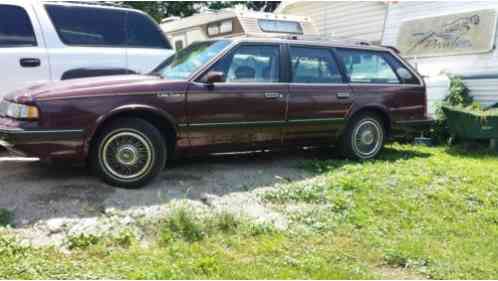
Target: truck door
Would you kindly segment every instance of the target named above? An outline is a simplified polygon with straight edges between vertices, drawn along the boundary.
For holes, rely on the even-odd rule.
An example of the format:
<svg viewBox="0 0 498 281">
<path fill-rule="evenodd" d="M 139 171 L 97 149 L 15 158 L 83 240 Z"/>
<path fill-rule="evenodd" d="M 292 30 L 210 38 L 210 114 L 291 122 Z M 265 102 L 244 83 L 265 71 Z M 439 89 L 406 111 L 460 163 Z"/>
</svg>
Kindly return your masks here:
<svg viewBox="0 0 498 281">
<path fill-rule="evenodd" d="M 13 4 L 0 4 L 0 60 L 1 64 L 0 71 L 0 97 L 15 89 L 27 86 L 33 83 L 43 81 L 49 81 L 50 77 L 49 62 L 48 57 L 39 23 L 31 5 L 11 3 Z"/>
</svg>

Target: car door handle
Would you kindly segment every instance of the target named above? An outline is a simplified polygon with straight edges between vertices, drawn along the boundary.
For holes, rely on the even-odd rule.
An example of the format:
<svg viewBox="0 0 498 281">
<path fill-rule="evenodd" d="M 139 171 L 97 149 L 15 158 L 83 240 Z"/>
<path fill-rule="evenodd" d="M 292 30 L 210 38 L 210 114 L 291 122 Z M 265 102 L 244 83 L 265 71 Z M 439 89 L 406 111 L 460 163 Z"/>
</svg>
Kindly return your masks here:
<svg viewBox="0 0 498 281">
<path fill-rule="evenodd" d="M 41 65 L 41 63 L 40 59 L 36 58 L 21 58 L 20 61 L 20 65 L 23 67 L 37 67 Z"/>
<path fill-rule="evenodd" d="M 351 94 L 348 92 L 338 92 L 340 93 L 336 93 L 336 97 L 339 99 L 346 99 L 350 98 Z"/>
<path fill-rule="evenodd" d="M 276 99 L 283 98 L 283 94 L 276 92 L 268 92 L 264 94 L 267 99 Z"/>
</svg>

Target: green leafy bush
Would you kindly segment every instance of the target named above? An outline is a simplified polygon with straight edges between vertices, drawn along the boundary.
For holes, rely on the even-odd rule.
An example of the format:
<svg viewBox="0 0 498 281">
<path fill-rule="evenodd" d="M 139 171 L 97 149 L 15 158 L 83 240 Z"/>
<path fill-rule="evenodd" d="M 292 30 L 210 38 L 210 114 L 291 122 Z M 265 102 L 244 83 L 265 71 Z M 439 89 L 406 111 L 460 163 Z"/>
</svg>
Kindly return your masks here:
<svg viewBox="0 0 498 281">
<path fill-rule="evenodd" d="M 471 94 L 468 88 L 460 77 L 453 76 L 449 76 L 450 82 L 449 94 L 441 103 L 436 106 L 435 117 L 435 122 L 433 127 L 431 133 L 432 138 L 438 143 L 444 143 L 449 140 L 450 136 L 447 125 L 447 118 L 444 113 L 442 109 L 443 106 L 461 107 L 462 108 L 476 109 L 481 108 L 479 104 L 474 102 L 473 97 L 469 95 Z"/>
<path fill-rule="evenodd" d="M 4 209 L 0 208 L 0 227 L 10 225 L 12 225 L 13 217 L 14 217 L 12 212 L 6 209 Z"/>
</svg>

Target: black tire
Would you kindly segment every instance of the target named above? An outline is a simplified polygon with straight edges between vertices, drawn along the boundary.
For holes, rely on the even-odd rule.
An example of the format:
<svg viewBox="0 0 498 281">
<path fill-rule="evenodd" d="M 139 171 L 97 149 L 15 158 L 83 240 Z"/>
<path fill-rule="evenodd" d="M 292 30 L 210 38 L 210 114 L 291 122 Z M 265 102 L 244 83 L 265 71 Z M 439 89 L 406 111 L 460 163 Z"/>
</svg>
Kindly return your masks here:
<svg viewBox="0 0 498 281">
<path fill-rule="evenodd" d="M 133 118 L 120 118 L 115 120 L 100 131 L 92 145 L 90 157 L 90 162 L 92 170 L 106 182 L 111 185 L 126 188 L 140 188 L 156 177 L 161 171 L 165 165 L 167 158 L 167 147 L 164 139 L 158 129 L 143 119 Z"/>
<path fill-rule="evenodd" d="M 385 126 L 381 118 L 376 113 L 364 113 L 353 117 L 350 121 L 341 139 L 340 147 L 339 145 L 340 152 L 345 158 L 357 160 L 367 160 L 375 158 L 381 151 L 384 145 L 387 136 Z"/>
</svg>

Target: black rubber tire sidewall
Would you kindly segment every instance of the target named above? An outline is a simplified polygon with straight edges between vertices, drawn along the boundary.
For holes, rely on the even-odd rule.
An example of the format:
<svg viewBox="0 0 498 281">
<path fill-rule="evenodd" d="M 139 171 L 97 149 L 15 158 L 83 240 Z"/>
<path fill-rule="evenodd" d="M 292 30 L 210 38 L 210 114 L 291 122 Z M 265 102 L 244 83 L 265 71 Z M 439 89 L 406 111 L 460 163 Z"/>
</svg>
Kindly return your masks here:
<svg viewBox="0 0 498 281">
<path fill-rule="evenodd" d="M 132 189 L 143 187 L 158 175 L 162 170 L 165 165 L 167 158 L 167 150 L 165 141 L 158 129 L 148 122 L 142 119 L 136 118 L 120 118 L 115 120 L 104 128 L 96 137 L 95 141 L 91 147 L 90 160 L 91 167 L 94 173 L 100 177 L 105 182 L 113 186 Z M 154 159 L 152 166 L 146 174 L 136 180 L 130 181 L 124 181 L 120 180 L 111 174 L 102 164 L 99 158 L 100 150 L 103 141 L 109 136 L 126 130 L 129 130 L 139 134 L 150 142 Z"/>
<path fill-rule="evenodd" d="M 351 119 L 341 139 L 341 142 L 339 148 L 342 156 L 349 159 L 360 160 L 360 161 L 373 159 L 378 156 L 381 152 L 384 146 L 385 141 L 387 136 L 385 127 L 381 118 L 377 114 L 371 113 L 364 113 L 356 116 Z M 354 151 L 352 138 L 354 133 L 355 128 L 362 122 L 366 120 L 370 120 L 376 122 L 378 126 L 382 131 L 383 135 L 382 142 L 377 152 L 371 156 L 365 158 L 360 156 Z"/>
</svg>

